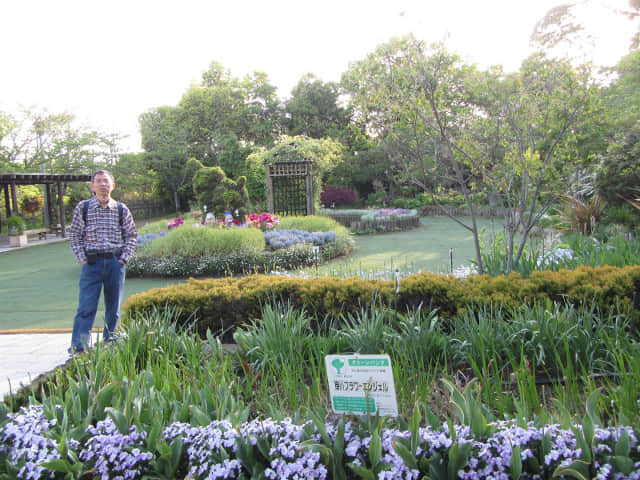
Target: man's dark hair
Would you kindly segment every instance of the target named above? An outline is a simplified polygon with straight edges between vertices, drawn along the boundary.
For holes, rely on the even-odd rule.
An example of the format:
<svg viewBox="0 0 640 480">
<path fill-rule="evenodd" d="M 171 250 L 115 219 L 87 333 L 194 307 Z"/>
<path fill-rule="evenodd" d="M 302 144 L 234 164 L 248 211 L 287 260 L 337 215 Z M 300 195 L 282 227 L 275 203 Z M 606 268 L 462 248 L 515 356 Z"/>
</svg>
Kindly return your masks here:
<svg viewBox="0 0 640 480">
<path fill-rule="evenodd" d="M 113 175 L 108 170 L 102 169 L 93 173 L 91 180 L 91 184 L 95 182 L 95 177 L 98 175 L 103 175 L 108 176 L 111 180 L 112 183 L 116 183 L 115 182 Z"/>
</svg>

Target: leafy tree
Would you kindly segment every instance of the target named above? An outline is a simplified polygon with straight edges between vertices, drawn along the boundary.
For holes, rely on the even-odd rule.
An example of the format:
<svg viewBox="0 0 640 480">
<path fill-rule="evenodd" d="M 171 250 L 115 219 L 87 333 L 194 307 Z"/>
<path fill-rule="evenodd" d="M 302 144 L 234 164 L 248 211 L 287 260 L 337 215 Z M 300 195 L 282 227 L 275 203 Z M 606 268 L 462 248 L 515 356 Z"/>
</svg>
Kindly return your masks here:
<svg viewBox="0 0 640 480">
<path fill-rule="evenodd" d="M 280 106 L 275 94 L 276 90 L 268 81 L 266 74 L 257 72 L 241 81 L 233 77 L 218 63 L 213 62 L 208 70 L 204 72 L 201 84 L 190 88 L 183 96 L 178 107 L 180 122 L 184 126 L 190 156 L 200 159 L 204 165 L 222 167 L 229 176 L 236 177 L 241 175 L 245 159 L 252 150 L 254 145 L 272 146 L 272 137 L 280 131 Z"/>
<path fill-rule="evenodd" d="M 7 168 L 14 170 L 19 169 L 26 172 L 41 172 L 44 168 L 47 173 L 62 173 L 85 172 L 107 165 L 109 158 L 114 158 L 110 154 L 114 147 L 113 138 L 101 132 L 76 125 L 75 117 L 69 113 L 55 114 L 30 108 L 22 111 L 20 116 L 16 118 L 6 116 L 0 122 L 0 141 L 2 156 L 7 163 Z"/>
<path fill-rule="evenodd" d="M 0 111 L 0 171 L 7 171 L 12 170 L 14 158 L 14 152 L 10 145 L 7 141 L 10 137 L 11 132 L 16 128 L 14 120 L 10 115 Z"/>
<path fill-rule="evenodd" d="M 599 193 L 607 202 L 609 206 L 622 205 L 638 193 L 633 191 L 639 188 L 640 173 L 638 165 L 639 160 L 637 143 L 640 138 L 640 127 L 638 120 L 640 113 L 640 51 L 634 51 L 623 57 L 612 70 L 615 76 L 612 82 L 601 91 L 606 111 L 607 128 L 602 130 L 602 136 L 607 148 L 599 154 L 600 164 L 597 174 L 597 188 Z"/>
<path fill-rule="evenodd" d="M 588 86 L 588 74 L 581 75 L 565 62 L 552 61 L 538 55 L 527 60 L 518 74 L 506 75 L 498 69 L 480 73 L 438 44 L 428 48 L 411 36 L 382 46 L 364 60 L 355 64 L 343 78 L 343 83 L 351 94 L 355 116 L 373 132 L 390 159 L 412 182 L 429 193 L 437 205 L 432 179 L 437 179 L 437 185 L 454 185 L 464 198 L 471 215 L 469 222 L 451 216 L 455 221 L 473 233 L 477 264 L 482 273 L 482 261 L 473 192 L 483 191 L 494 195 L 504 209 L 508 235 L 507 272 L 518 263 L 531 229 L 565 189 L 572 159 L 568 146 L 573 129 L 578 127 L 580 118 L 588 114 L 592 92 Z M 515 242 L 518 231 L 522 233 L 518 246 Z"/>
<path fill-rule="evenodd" d="M 610 204 L 621 204 L 637 198 L 640 193 L 640 123 L 636 123 L 635 127 L 614 139 L 603 158 L 601 167 L 597 177 L 597 186 L 599 194 Z"/>
<path fill-rule="evenodd" d="M 156 191 L 156 184 L 158 183 L 157 172 L 151 169 L 148 161 L 147 163 L 148 153 L 126 153 L 120 155 L 117 163 L 111 167 L 117 186 L 117 197 L 124 201 L 146 200 L 154 198 Z"/>
<path fill-rule="evenodd" d="M 141 130 L 143 148 L 147 153 L 146 158 L 148 167 L 156 173 L 160 187 L 169 193 L 176 212 L 180 212 L 193 195 L 190 182 L 194 172 L 189 161 L 189 148 L 186 129 L 182 124 L 175 108 L 171 107 L 158 107 L 142 114 L 139 119 Z"/>
<path fill-rule="evenodd" d="M 305 74 L 293 89 L 291 98 L 286 102 L 285 111 L 287 118 L 286 126 L 288 134 L 292 136 L 301 135 L 313 138 L 339 138 L 347 127 L 349 120 L 347 111 L 339 105 L 339 89 L 335 83 L 324 83 L 312 74 Z"/>
<path fill-rule="evenodd" d="M 241 83 L 245 96 L 245 102 L 242 114 L 244 125 L 243 132 L 236 132 L 244 142 L 254 145 L 270 147 L 274 145 L 274 140 L 282 129 L 282 107 L 276 94 L 277 90 L 269 81 L 267 73 L 257 71 L 250 75 L 247 75 Z"/>
</svg>

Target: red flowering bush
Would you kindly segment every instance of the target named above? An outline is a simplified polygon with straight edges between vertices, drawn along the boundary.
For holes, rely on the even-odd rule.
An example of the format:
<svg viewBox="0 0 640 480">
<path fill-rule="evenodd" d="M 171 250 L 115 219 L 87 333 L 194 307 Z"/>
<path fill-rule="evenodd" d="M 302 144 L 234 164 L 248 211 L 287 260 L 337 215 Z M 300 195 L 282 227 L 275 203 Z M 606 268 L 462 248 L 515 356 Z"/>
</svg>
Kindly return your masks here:
<svg viewBox="0 0 640 480">
<path fill-rule="evenodd" d="M 320 195 L 321 202 L 324 207 L 336 207 L 344 205 L 355 205 L 357 198 L 356 192 L 347 188 L 327 188 Z"/>
<path fill-rule="evenodd" d="M 280 223 L 278 218 L 276 216 L 272 216 L 270 213 L 262 213 L 259 215 L 254 213 L 247 216 L 246 219 L 246 226 L 254 226 L 261 229 L 263 231 L 273 228 L 275 224 L 276 225 Z"/>
<path fill-rule="evenodd" d="M 44 204 L 42 197 L 39 195 L 29 195 L 25 194 L 20 201 L 20 207 L 22 211 L 29 214 L 33 214 L 42 208 Z"/>
</svg>

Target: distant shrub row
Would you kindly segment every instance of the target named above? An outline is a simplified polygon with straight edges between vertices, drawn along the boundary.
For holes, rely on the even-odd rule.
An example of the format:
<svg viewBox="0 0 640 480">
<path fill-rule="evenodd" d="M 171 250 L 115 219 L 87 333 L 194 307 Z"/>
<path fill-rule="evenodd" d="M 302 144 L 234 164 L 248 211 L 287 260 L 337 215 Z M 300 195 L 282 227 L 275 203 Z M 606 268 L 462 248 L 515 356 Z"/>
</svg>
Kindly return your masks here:
<svg viewBox="0 0 640 480">
<path fill-rule="evenodd" d="M 619 268 L 606 266 L 597 268 L 581 267 L 573 271 L 568 270 L 536 272 L 526 279 L 516 274 L 495 277 L 475 276 L 459 279 L 446 275 L 425 273 L 413 275 L 401 280 L 397 294 L 394 282 L 353 278 L 341 279 L 323 277 L 315 278 L 298 278 L 255 275 L 246 277 L 199 280 L 190 279 L 187 283 L 155 289 L 130 297 L 122 308 L 127 315 L 160 310 L 168 306 L 176 308 L 181 312 L 177 317 L 179 322 L 187 322 L 192 315 L 197 319 L 197 330 L 203 334 L 209 329 L 214 333 L 259 317 L 262 305 L 271 300 L 286 300 L 297 308 L 306 308 L 316 319 L 357 311 L 365 305 L 370 305 L 374 299 L 401 312 L 421 305 L 437 309 L 442 319 L 451 318 L 466 309 L 490 305 L 501 305 L 513 308 L 538 301 L 569 302 L 576 305 L 586 302 L 594 302 L 598 307 L 606 310 L 613 305 L 628 309 L 635 308 L 636 314 L 640 304 L 640 266 Z"/>
</svg>

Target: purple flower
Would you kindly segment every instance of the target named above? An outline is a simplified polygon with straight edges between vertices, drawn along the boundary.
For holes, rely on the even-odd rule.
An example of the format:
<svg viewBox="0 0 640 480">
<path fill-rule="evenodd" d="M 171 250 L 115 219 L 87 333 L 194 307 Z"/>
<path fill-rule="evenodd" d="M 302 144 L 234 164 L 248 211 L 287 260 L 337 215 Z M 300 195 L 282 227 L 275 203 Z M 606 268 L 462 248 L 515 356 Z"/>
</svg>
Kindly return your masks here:
<svg viewBox="0 0 640 480">
<path fill-rule="evenodd" d="M 124 480 L 141 478 L 142 474 L 147 472 L 148 463 L 152 460 L 154 454 L 142 450 L 144 443 L 145 434 L 137 432 L 136 426 L 131 426 L 128 433 L 124 435 L 118 431 L 112 419 L 108 419 L 97 423 L 95 427 L 89 426 L 86 431 L 91 435 L 78 455 L 80 459 L 95 468 L 102 480 L 108 480 L 112 478 L 120 478 Z"/>
<path fill-rule="evenodd" d="M 39 465 L 44 462 L 59 458 L 57 442 L 47 436 L 50 429 L 56 422 L 45 417 L 42 406 L 33 405 L 22 409 L 17 413 L 7 415 L 8 421 L 0 431 L 0 455 L 6 455 L 9 462 L 13 465 L 20 466 L 18 473 L 18 479 L 36 480 L 43 478 L 54 478 L 54 472 Z"/>
</svg>

